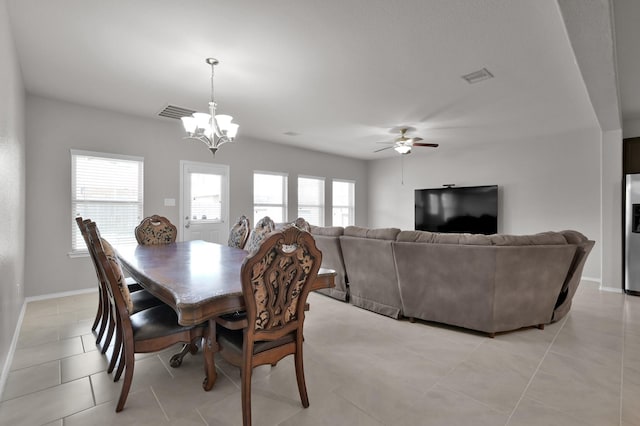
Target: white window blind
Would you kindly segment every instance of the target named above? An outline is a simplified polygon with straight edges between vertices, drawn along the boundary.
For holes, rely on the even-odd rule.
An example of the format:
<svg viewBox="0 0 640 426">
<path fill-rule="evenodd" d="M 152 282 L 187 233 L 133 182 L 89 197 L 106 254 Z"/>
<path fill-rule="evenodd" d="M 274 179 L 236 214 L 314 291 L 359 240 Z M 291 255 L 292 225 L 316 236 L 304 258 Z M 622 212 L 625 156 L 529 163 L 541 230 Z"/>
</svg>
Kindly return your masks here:
<svg viewBox="0 0 640 426">
<path fill-rule="evenodd" d="M 269 216 L 274 222 L 279 223 L 286 222 L 287 218 L 287 186 L 288 178 L 287 174 L 267 172 L 254 172 L 253 199 L 254 197 L 254 211 L 253 224 L 255 225 L 259 220 L 265 216 Z"/>
<path fill-rule="evenodd" d="M 72 176 L 72 198 L 71 202 L 72 220 L 72 252 L 81 251 L 86 251 L 86 245 L 75 222 L 75 217 L 79 216 L 96 222 L 101 235 L 113 244 L 135 243 L 134 229 L 139 224 L 143 217 L 143 158 L 76 150 L 71 150 Z"/>
<path fill-rule="evenodd" d="M 355 182 L 351 181 L 333 180 L 332 185 L 332 191 L 333 197 L 332 201 L 333 219 L 332 226 L 347 226 L 354 225 L 355 221 Z"/>
<path fill-rule="evenodd" d="M 298 217 L 302 217 L 310 224 L 318 226 L 324 226 L 324 178 L 318 177 L 312 177 L 298 176 Z"/>
</svg>

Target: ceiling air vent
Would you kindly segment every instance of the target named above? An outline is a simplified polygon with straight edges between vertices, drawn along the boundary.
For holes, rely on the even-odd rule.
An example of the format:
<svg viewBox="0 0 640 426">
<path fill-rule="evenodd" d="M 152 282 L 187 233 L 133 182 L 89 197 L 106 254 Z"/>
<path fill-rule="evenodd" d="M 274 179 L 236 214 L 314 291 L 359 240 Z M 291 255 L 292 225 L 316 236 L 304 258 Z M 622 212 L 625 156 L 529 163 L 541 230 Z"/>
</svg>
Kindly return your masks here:
<svg viewBox="0 0 640 426">
<path fill-rule="evenodd" d="M 476 83 L 484 80 L 489 79 L 494 77 L 492 73 L 488 70 L 485 68 L 481 68 L 483 69 L 462 76 L 463 80 L 464 79 L 470 84 Z"/>
<path fill-rule="evenodd" d="M 162 117 L 172 118 L 176 119 L 180 119 L 181 117 L 190 116 L 196 111 L 189 109 L 172 105 L 167 105 L 158 115 Z"/>
</svg>

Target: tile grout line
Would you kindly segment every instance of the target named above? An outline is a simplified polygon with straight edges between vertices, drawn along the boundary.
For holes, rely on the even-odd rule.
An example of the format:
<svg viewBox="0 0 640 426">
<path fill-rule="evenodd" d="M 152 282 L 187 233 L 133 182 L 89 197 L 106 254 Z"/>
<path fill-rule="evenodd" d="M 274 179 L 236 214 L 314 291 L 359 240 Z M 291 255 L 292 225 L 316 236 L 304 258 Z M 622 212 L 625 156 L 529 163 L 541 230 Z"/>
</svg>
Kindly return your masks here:
<svg viewBox="0 0 640 426">
<path fill-rule="evenodd" d="M 506 421 L 505 426 L 508 426 L 512 418 L 519 406 L 531 384 L 538 373 L 542 364 L 546 358 L 552 347 L 557 338 L 564 327 L 566 323 L 569 313 L 564 319 L 561 326 L 549 344 L 545 352 L 541 358 L 535 370 L 531 376 L 527 384 L 522 392 L 520 397 L 514 407 Z"/>
<path fill-rule="evenodd" d="M 459 362 L 448 370 L 447 373 L 437 380 L 432 387 L 436 386 L 434 385 L 439 385 L 442 379 L 450 375 L 458 368 L 468 360 L 470 359 L 474 352 L 475 353 L 482 345 L 484 345 L 485 341 L 483 340 L 484 341 L 479 341 L 477 345 Z"/>
<path fill-rule="evenodd" d="M 453 389 L 441 384 L 442 380 L 453 372 L 469 359 L 470 359 L 472 354 L 478 350 L 483 344 L 484 346 L 485 341 L 480 341 L 461 361 L 447 371 L 448 372 L 438 379 L 428 388 L 423 392 L 423 395 L 432 390 L 437 386 L 441 386 L 448 391 L 472 400 L 479 404 L 483 405 L 491 410 L 497 412 L 501 411 L 492 406 L 460 391 Z"/>
<path fill-rule="evenodd" d="M 149 387 L 154 397 L 164 416 L 167 421 L 170 422 L 171 420 L 168 416 L 165 410 L 156 393 L 153 387 L 154 386 L 151 386 Z"/>
<path fill-rule="evenodd" d="M 209 424 L 204 417 L 198 408 L 196 406 L 195 411 L 201 419 L 204 422 L 205 426 L 210 426 Z"/>
<path fill-rule="evenodd" d="M 93 383 L 92 377 L 89 373 L 89 375 L 85 377 L 88 377 L 91 388 L 94 405 L 94 407 L 97 406 L 97 400 L 95 394 L 94 384 Z"/>
<path fill-rule="evenodd" d="M 175 379 L 175 376 L 166 364 L 160 355 L 160 353 L 156 354 L 154 356 L 155 358 L 156 356 L 159 360 L 162 366 L 165 368 L 172 379 Z"/>
</svg>

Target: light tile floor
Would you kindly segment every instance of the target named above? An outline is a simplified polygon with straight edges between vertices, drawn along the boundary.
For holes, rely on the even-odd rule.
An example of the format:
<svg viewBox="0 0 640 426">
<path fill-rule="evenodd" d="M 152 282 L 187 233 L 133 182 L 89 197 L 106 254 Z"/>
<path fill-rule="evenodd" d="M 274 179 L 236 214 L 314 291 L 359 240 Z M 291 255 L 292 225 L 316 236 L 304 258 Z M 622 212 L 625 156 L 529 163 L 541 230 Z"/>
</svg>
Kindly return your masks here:
<svg viewBox="0 0 640 426">
<path fill-rule="evenodd" d="M 310 297 L 311 308 L 305 324 L 305 369 L 311 406 L 304 410 L 300 403 L 291 356 L 274 367 L 260 367 L 254 371 L 252 399 L 254 425 L 302 426 L 309 425 L 568 425 L 640 425 L 640 297 L 598 291 L 594 285 L 583 281 L 568 317 L 543 329 L 526 329 L 496 336 L 494 340 L 478 333 L 431 324 L 393 320 L 314 293 Z M 98 352 L 90 328 L 97 304 L 97 295 L 89 294 L 28 303 L 8 381 L 0 402 L 0 425 L 102 425 L 121 424 L 152 425 L 241 425 L 239 371 L 218 359 L 219 377 L 212 392 L 202 391 L 203 368 L 201 354 L 187 357 L 179 369 L 170 368 L 168 360 L 175 349 L 137 357 L 132 389 L 123 413 L 113 412 L 121 385 L 106 374 L 107 358 Z"/>
</svg>

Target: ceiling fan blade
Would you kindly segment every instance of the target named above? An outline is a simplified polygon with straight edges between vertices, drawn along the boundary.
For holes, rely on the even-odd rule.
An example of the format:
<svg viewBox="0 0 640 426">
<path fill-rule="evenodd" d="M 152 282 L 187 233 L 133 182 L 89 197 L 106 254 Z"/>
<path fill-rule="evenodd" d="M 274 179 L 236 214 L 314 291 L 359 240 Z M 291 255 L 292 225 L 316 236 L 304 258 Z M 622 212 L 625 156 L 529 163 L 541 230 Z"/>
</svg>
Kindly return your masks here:
<svg viewBox="0 0 640 426">
<path fill-rule="evenodd" d="M 393 148 L 393 146 L 390 146 L 386 147 L 373 151 L 375 153 L 385 150 L 392 148 Z"/>
<path fill-rule="evenodd" d="M 418 137 L 415 137 L 411 138 L 415 145 L 415 142 L 418 142 L 423 140 L 423 138 Z"/>
<path fill-rule="evenodd" d="M 440 144 L 428 143 L 414 143 L 413 146 L 424 147 L 438 147 L 439 145 Z"/>
</svg>

